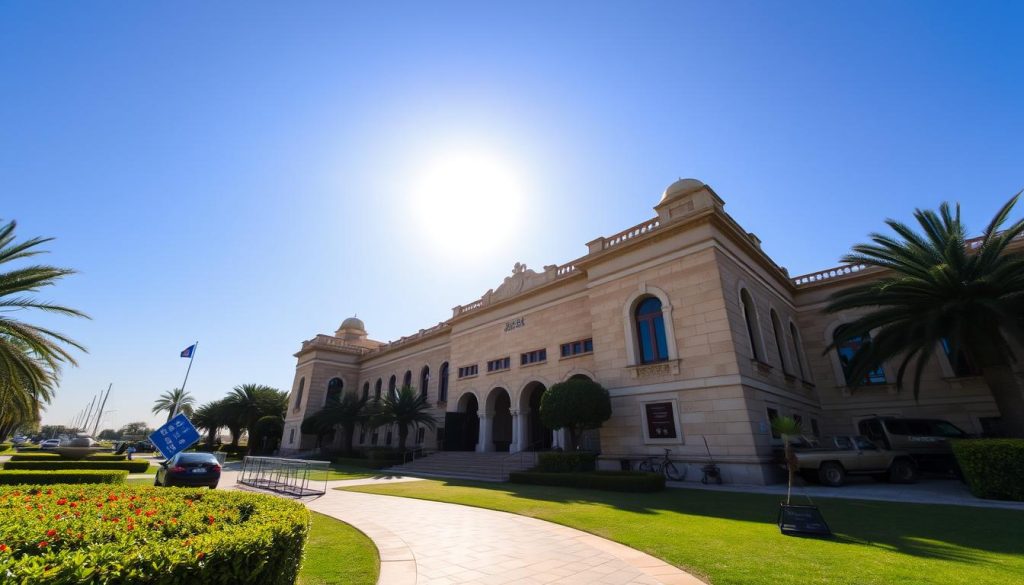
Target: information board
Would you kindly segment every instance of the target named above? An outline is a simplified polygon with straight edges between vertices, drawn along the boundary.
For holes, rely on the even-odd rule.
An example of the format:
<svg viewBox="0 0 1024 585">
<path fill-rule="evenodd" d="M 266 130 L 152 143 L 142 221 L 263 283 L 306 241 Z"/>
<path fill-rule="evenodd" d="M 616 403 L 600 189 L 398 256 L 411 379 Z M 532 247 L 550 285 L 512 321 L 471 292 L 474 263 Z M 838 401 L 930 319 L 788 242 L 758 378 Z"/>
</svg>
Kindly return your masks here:
<svg viewBox="0 0 1024 585">
<path fill-rule="evenodd" d="M 802 505 L 790 505 L 782 504 L 779 509 L 778 522 L 781 532 L 788 535 L 806 535 L 827 536 L 831 535 L 830 529 L 816 506 Z"/>
<path fill-rule="evenodd" d="M 166 459 L 169 459 L 179 452 L 183 451 L 199 440 L 200 434 L 184 414 L 178 414 L 149 436 L 150 440 Z"/>
</svg>

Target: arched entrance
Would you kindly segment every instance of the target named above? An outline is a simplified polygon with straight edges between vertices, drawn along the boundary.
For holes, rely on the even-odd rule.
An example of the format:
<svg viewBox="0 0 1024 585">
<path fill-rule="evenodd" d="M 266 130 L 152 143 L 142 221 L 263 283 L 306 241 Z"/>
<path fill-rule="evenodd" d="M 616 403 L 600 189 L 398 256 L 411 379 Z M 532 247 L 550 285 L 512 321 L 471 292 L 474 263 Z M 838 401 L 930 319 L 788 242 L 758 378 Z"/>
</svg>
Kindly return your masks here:
<svg viewBox="0 0 1024 585">
<path fill-rule="evenodd" d="M 511 399 L 508 391 L 499 387 L 491 390 L 485 402 L 485 412 L 489 419 L 489 429 L 487 423 L 484 424 L 483 433 L 484 440 L 483 451 L 497 451 L 506 452 L 510 451 L 513 438 L 513 421 L 511 413 Z"/>
<path fill-rule="evenodd" d="M 525 415 L 524 436 L 521 440 L 521 446 L 523 450 L 532 451 L 543 451 L 551 448 L 553 435 L 552 431 L 543 425 L 540 418 L 540 408 L 541 398 L 546 389 L 542 383 L 534 381 L 529 384 L 523 389 L 520 399 L 520 417 Z"/>
<path fill-rule="evenodd" d="M 475 450 L 479 437 L 479 404 L 475 395 L 468 391 L 459 398 L 456 412 L 447 412 L 445 418 L 445 436 L 444 449 L 450 451 L 471 451 Z"/>
</svg>

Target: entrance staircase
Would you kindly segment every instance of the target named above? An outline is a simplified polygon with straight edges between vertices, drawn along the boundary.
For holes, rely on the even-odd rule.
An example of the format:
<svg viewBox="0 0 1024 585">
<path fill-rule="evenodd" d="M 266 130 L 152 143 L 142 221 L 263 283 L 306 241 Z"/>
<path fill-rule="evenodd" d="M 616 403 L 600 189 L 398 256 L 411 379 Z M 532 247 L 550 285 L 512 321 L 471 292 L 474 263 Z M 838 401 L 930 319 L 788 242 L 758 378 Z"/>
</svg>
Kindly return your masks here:
<svg viewBox="0 0 1024 585">
<path fill-rule="evenodd" d="M 465 479 L 478 481 L 499 482 L 507 481 L 511 472 L 527 470 L 537 465 L 537 454 L 533 452 L 523 452 L 517 453 L 497 452 L 481 453 L 473 452 L 441 451 L 419 458 L 404 464 L 391 467 L 387 471 L 414 476 Z"/>
</svg>

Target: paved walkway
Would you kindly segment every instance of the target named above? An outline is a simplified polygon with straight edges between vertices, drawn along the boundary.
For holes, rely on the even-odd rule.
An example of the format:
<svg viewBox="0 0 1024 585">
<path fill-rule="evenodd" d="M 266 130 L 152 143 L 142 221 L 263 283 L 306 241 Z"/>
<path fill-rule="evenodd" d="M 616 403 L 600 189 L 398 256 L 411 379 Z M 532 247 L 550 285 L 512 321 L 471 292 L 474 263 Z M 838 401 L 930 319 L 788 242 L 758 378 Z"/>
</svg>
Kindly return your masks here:
<svg viewBox="0 0 1024 585">
<path fill-rule="evenodd" d="M 637 585 L 699 585 L 703 582 L 679 569 L 649 555 L 585 532 L 539 520 L 507 513 L 446 503 L 334 490 L 333 487 L 418 480 L 410 478 L 331 481 L 326 495 L 303 500 L 310 509 L 336 518 L 355 526 L 373 540 L 381 556 L 381 572 L 378 585 L 446 585 L 463 584 L 486 585 L 522 584 Z M 222 485 L 236 478 L 229 472 L 222 477 Z"/>
</svg>

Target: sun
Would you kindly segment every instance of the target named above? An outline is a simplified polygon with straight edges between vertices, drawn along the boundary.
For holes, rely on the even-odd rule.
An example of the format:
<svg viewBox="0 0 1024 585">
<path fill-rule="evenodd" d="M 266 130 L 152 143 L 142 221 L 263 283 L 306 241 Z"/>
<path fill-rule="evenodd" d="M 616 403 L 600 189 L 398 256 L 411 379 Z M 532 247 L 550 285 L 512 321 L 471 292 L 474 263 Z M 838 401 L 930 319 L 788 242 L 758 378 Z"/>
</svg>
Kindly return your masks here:
<svg viewBox="0 0 1024 585">
<path fill-rule="evenodd" d="M 447 255 L 480 256 L 507 243 L 520 227 L 525 196 L 521 180 L 511 165 L 499 158 L 483 152 L 460 151 L 443 154 L 426 164 L 417 175 L 412 186 L 413 208 L 417 224 L 425 237 Z"/>
</svg>

